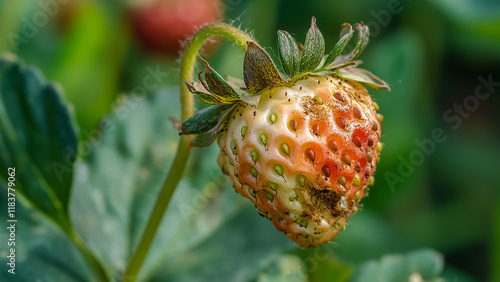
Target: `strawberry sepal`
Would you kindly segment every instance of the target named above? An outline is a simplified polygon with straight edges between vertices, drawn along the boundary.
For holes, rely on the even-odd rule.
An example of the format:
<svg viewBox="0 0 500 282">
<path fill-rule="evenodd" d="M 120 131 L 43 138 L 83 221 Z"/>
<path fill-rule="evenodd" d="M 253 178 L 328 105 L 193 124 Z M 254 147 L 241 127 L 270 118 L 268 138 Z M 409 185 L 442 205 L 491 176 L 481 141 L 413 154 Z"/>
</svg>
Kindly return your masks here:
<svg viewBox="0 0 500 282">
<path fill-rule="evenodd" d="M 292 77 L 299 71 L 300 61 L 300 53 L 298 45 L 294 37 L 289 34 L 288 32 L 280 30 L 277 34 L 277 40 L 278 44 L 279 56 L 283 69 L 288 76 L 288 77 Z"/>
<path fill-rule="evenodd" d="M 243 71 L 245 84 L 250 94 L 258 93 L 266 88 L 278 85 L 284 83 L 285 81 L 281 76 L 274 63 L 268 53 L 265 51 L 258 45 L 254 42 L 249 41 L 247 44 L 247 49 L 244 58 Z"/>
<path fill-rule="evenodd" d="M 300 72 L 305 72 L 313 70 L 320 64 L 324 56 L 325 49 L 325 45 L 324 38 L 322 34 L 316 25 L 316 19 L 313 17 L 311 22 L 311 26 L 307 33 L 304 46 L 302 51 L 299 68 Z"/>
<path fill-rule="evenodd" d="M 181 128 L 180 134 L 197 134 L 204 133 L 212 129 L 218 125 L 220 120 L 224 115 L 228 109 L 234 105 L 228 104 L 221 104 L 219 105 L 213 105 L 203 109 L 197 112 L 192 116 L 187 119 L 182 123 Z"/>
<path fill-rule="evenodd" d="M 357 81 L 378 90 L 386 89 L 384 90 L 391 90 L 388 84 L 370 72 L 364 69 L 359 68 L 350 66 L 350 67 L 339 68 L 335 72 L 338 76 L 345 79 Z"/>
</svg>

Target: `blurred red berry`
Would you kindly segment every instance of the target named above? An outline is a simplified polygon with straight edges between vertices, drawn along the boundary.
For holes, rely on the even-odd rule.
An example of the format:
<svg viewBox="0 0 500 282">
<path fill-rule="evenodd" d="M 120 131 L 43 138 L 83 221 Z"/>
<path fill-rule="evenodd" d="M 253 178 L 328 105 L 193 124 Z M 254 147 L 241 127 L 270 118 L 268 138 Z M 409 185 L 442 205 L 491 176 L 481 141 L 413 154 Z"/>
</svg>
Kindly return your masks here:
<svg viewBox="0 0 500 282">
<path fill-rule="evenodd" d="M 147 48 L 152 51 L 169 56 L 178 56 L 181 46 L 180 42 L 194 34 L 197 29 L 205 24 L 222 18 L 223 13 L 222 8 L 222 3 L 218 0 L 156 0 L 156 1 L 137 7 L 133 7 L 131 13 L 131 23 L 135 37 Z"/>
</svg>

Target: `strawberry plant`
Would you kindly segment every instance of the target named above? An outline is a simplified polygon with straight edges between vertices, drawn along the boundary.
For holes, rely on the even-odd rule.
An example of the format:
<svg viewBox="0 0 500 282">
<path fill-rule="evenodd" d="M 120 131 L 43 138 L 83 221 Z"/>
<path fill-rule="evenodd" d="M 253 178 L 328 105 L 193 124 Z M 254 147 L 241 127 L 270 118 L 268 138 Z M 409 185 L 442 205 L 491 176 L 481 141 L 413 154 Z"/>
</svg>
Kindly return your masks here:
<svg viewBox="0 0 500 282">
<path fill-rule="evenodd" d="M 388 281 L 411 279 L 430 280 L 440 276 L 443 258 L 434 251 L 424 250 L 401 256 L 385 256 L 380 260 L 353 266 L 339 260 L 327 243 L 343 228 L 374 181 L 374 173 L 382 146 L 380 142 L 382 117 L 364 85 L 377 89 L 389 89 L 387 84 L 366 70 L 359 68 L 360 61 L 356 60 L 368 43 L 369 29 L 363 24 L 343 25 L 339 40 L 326 55 L 325 41 L 313 18 L 303 46 L 285 31 L 278 31 L 278 53 L 284 73 L 280 72 L 268 53 L 248 34 L 228 24 L 214 23 L 206 25 L 193 35 L 183 54 L 180 79 L 181 91 L 173 87 L 160 89 L 139 103 L 125 99 L 107 117 L 102 139 L 98 143 L 79 142 L 71 107 L 66 104 L 61 87 L 46 82 L 39 71 L 10 54 L 0 58 L 0 167 L 3 172 L 15 166 L 17 178 L 11 181 L 4 173 L 0 177 L 0 188 L 5 191 L 15 190 L 16 208 L 11 218 L 19 221 L 14 262 L 2 258 L 3 267 L 11 263 L 19 281 L 41 280 L 68 281 L 260 281 L 321 281 L 314 276 L 323 272 L 340 281 L 367 281 L 376 276 Z M 244 51 L 243 80 L 221 76 L 204 60 L 204 70 L 196 76 L 195 67 L 199 60 L 198 52 L 204 42 L 213 35 L 225 36 Z M 238 193 L 249 199 L 263 217 L 271 220 L 275 228 L 256 214 L 253 207 L 234 194 L 230 182 Z M 194 112 L 194 97 L 208 105 Z M 352 38 L 357 38 L 352 51 L 344 50 Z M 3 281 L 12 279 L 10 272 L 2 271 Z M 172 96 L 181 98 L 181 107 L 172 102 Z M 170 117 L 180 117 L 181 122 L 169 123 Z M 307 263 L 313 261 L 318 269 L 312 270 Z M 132 104 L 135 110 L 122 115 Z M 7 193 L 3 193 L 0 199 L 5 204 Z M 215 162 L 220 166 L 217 170 L 210 169 Z M 219 148 L 209 145 L 217 141 Z"/>
</svg>

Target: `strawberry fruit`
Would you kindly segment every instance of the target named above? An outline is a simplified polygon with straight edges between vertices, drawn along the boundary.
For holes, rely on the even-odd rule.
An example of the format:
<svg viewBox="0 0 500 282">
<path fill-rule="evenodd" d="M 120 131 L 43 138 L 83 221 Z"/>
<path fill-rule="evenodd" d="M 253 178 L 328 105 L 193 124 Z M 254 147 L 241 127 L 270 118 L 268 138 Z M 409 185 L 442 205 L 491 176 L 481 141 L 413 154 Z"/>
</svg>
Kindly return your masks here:
<svg viewBox="0 0 500 282">
<path fill-rule="evenodd" d="M 202 102 L 212 105 L 196 113 L 181 125 L 181 134 L 197 134 L 191 145 L 199 147 L 207 146 L 216 140 L 221 150 L 217 161 L 223 172 L 231 177 L 236 191 L 253 202 L 261 215 L 271 220 L 275 227 L 301 246 L 318 246 L 331 240 L 345 225 L 349 216 L 357 211 L 358 203 L 366 193 L 367 187 L 374 182 L 373 176 L 382 146 L 380 142 L 382 116 L 376 112 L 378 108 L 360 82 L 377 89 L 389 89 L 387 84 L 369 72 L 357 67 L 360 62 L 354 60 L 367 45 L 369 34 L 368 27 L 362 24 L 344 25 L 338 42 L 329 54 L 324 55 L 325 46 L 323 37 L 313 18 L 303 46 L 297 43 L 291 35 L 284 31 L 278 31 L 279 55 L 286 79 L 279 72 L 268 54 L 254 42 L 248 42 L 244 60 L 244 82 L 230 77 L 225 79 L 212 69 L 205 60 L 204 80 L 200 72 L 198 81 L 187 86 Z M 358 35 L 356 47 L 346 55 L 341 53 L 356 31 Z"/>
<path fill-rule="evenodd" d="M 177 57 L 181 48 L 181 42 L 185 40 L 194 33 L 197 28 L 205 24 L 216 20 L 220 20 L 223 16 L 222 3 L 218 0 L 153 0 L 151 1 L 143 1 L 139 4 L 130 7 L 130 21 L 133 34 L 144 47 L 159 54 L 172 57 Z M 208 42 L 204 45 L 208 49 L 212 49 L 216 46 L 216 42 Z"/>
</svg>

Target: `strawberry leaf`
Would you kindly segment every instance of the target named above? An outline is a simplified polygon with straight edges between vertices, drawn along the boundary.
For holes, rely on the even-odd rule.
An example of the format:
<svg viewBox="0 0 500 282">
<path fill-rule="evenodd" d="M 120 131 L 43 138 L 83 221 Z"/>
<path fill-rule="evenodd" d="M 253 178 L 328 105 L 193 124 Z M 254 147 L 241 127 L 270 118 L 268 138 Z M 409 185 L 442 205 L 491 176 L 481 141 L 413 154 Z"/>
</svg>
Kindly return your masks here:
<svg viewBox="0 0 500 282">
<path fill-rule="evenodd" d="M 8 168 L 15 168 L 15 189 L 19 193 L 35 207 L 64 229 L 69 230 L 71 225 L 68 213 L 68 205 L 73 173 L 73 165 L 77 155 L 77 139 L 75 129 L 72 124 L 70 112 L 62 97 L 62 92 L 60 88 L 47 82 L 36 68 L 28 68 L 14 56 L 2 56 L 0 60 L 0 171 L 5 172 L 0 175 L 0 182 L 7 183 L 7 174 Z"/>
<path fill-rule="evenodd" d="M 311 26 L 306 36 L 305 44 L 304 45 L 300 63 L 300 72 L 305 72 L 310 71 L 316 68 L 320 63 L 324 55 L 325 49 L 324 37 L 316 25 L 316 20 L 313 16 L 311 23 Z"/>
<path fill-rule="evenodd" d="M 294 37 L 289 34 L 288 32 L 279 30 L 278 33 L 278 41 L 279 57 L 284 70 L 286 74 L 290 77 L 292 77 L 298 72 L 300 64 L 300 53 L 299 48 L 296 41 Z"/>
<path fill-rule="evenodd" d="M 338 69 L 335 72 L 338 76 L 345 79 L 357 81 L 369 86 L 375 89 L 379 89 L 379 90 L 383 89 L 390 90 L 390 88 L 388 84 L 367 70 L 349 66 L 350 67 L 346 67 Z"/>
<path fill-rule="evenodd" d="M 244 82 L 250 93 L 256 93 L 268 87 L 282 83 L 284 81 L 269 55 L 258 45 L 252 41 L 247 41 L 247 49 L 244 58 Z"/>
<path fill-rule="evenodd" d="M 444 264 L 442 255 L 436 251 L 431 249 L 421 249 L 402 255 L 385 255 L 378 260 L 374 260 L 366 262 L 358 266 L 354 274 L 349 281 L 357 282 L 368 281 L 373 281 L 374 276 L 378 278 L 376 281 L 385 281 L 389 282 L 404 281 L 411 281 L 415 280 L 422 281 L 444 281 L 439 279 L 443 270 Z M 421 279 L 412 279 L 412 277 L 417 277 Z"/>
<path fill-rule="evenodd" d="M 21 193 L 16 194 L 15 219 L 17 220 L 16 227 L 23 227 L 21 228 L 16 228 L 15 240 L 8 241 L 9 233 L 2 230 L 1 235 L 2 239 L 2 243 L 15 242 L 15 247 L 19 246 L 15 253 L 16 257 L 15 266 L 17 271 L 13 274 L 7 272 L 8 267 L 3 267 L 0 276 L 0 281 L 33 281 L 36 275 L 35 281 L 101 281 L 92 269 L 72 239 L 60 230 L 54 221 L 47 218 L 43 212 L 31 204 L 26 199 Z M 7 210 L 8 196 L 8 187 L 6 182 L 0 181 L 0 202 L 5 203 L 5 210 Z M 0 263 L 6 265 L 10 260 L 7 256 L 8 248 L 5 248 L 5 255 L 0 259 Z M 5 222 L 10 219 L 7 212 L 0 213 L 0 221 Z M 18 175 L 21 169 L 26 169 L 26 167 L 21 167 L 16 172 Z M 91 229 L 90 224 L 85 227 Z M 19 179 L 16 179 L 17 186 Z"/>
<path fill-rule="evenodd" d="M 343 26 L 340 39 L 333 48 L 327 58 L 324 64 L 326 66 L 327 66 L 333 62 L 341 53 L 349 41 L 352 37 L 354 33 L 354 30 L 353 30 L 351 25 L 346 23 Z M 350 30 L 346 31 L 347 27 Z"/>
<path fill-rule="evenodd" d="M 215 127 L 227 109 L 234 105 L 228 104 L 222 104 L 220 105 L 216 105 L 210 106 L 201 110 L 197 112 L 182 123 L 181 130 L 180 134 L 197 134 L 206 132 Z"/>
<path fill-rule="evenodd" d="M 207 61 L 203 60 L 205 64 L 205 77 L 209 90 L 212 95 L 216 96 L 225 103 L 233 103 L 240 100 L 239 96 L 233 88 L 215 71 L 211 68 Z"/>
</svg>

